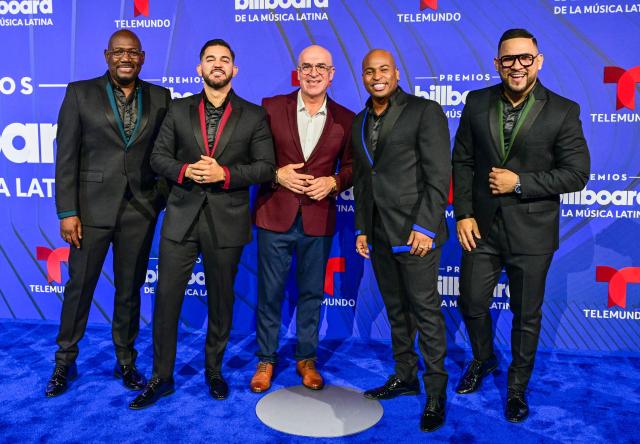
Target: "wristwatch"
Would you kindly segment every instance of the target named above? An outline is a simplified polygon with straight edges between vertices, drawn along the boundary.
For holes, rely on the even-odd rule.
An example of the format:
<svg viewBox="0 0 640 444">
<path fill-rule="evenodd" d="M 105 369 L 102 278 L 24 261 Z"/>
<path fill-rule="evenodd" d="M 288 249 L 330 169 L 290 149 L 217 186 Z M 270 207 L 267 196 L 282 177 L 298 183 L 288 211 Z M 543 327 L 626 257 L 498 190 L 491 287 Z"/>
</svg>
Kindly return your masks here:
<svg viewBox="0 0 640 444">
<path fill-rule="evenodd" d="M 517 194 L 521 194 L 522 193 L 520 179 L 518 178 L 514 188 L 514 192 Z"/>
</svg>

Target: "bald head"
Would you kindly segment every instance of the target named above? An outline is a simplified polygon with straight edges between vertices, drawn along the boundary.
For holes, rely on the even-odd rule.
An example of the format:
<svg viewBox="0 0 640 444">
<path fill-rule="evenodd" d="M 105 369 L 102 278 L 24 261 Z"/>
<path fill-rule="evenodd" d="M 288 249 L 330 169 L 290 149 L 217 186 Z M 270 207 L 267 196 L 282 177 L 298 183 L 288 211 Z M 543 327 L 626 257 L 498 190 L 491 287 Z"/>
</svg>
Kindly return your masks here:
<svg viewBox="0 0 640 444">
<path fill-rule="evenodd" d="M 108 44 L 108 49 L 113 49 L 114 42 L 120 39 L 121 37 L 131 41 L 134 41 L 137 45 L 137 49 L 142 50 L 142 46 L 140 40 L 136 34 L 129 30 L 125 29 L 121 30 L 115 32 L 110 36 Z"/>
<path fill-rule="evenodd" d="M 297 71 L 303 100 L 323 101 L 327 90 L 333 78 L 334 71 L 331 53 L 326 49 L 317 45 L 311 45 L 302 50 L 298 58 L 298 67 Z"/>
<path fill-rule="evenodd" d="M 380 49 L 375 49 L 368 52 L 365 56 L 362 63 L 362 77 L 364 86 L 373 99 L 383 103 L 395 92 L 398 86 L 399 74 L 393 55 L 388 51 Z"/>
<path fill-rule="evenodd" d="M 312 45 L 303 49 L 300 53 L 298 57 L 298 63 L 299 67 L 302 63 L 313 63 L 308 60 L 325 60 L 322 63 L 329 65 L 333 65 L 331 53 L 323 47 L 318 45 Z"/>
<path fill-rule="evenodd" d="M 110 36 L 108 49 L 104 51 L 105 58 L 112 81 L 122 88 L 128 88 L 133 86 L 140 72 L 145 60 L 145 55 L 141 47 L 141 43 L 136 34 L 128 30 L 119 30 Z"/>
<path fill-rule="evenodd" d="M 396 65 L 395 60 L 393 56 L 389 51 L 381 49 L 371 49 L 365 56 L 362 63 L 363 72 L 371 62 L 371 60 L 379 60 L 384 61 L 390 66 L 394 69 L 396 69 Z"/>
</svg>

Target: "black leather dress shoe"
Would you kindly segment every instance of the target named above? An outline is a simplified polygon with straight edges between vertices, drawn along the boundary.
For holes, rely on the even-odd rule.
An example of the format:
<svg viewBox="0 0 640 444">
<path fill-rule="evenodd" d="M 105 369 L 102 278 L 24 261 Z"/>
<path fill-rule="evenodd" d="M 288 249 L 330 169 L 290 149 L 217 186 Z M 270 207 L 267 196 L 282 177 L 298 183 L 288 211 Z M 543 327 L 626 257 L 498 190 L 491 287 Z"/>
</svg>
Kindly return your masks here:
<svg viewBox="0 0 640 444">
<path fill-rule="evenodd" d="M 456 388 L 456 392 L 459 394 L 467 394 L 476 391 L 480 386 L 481 382 L 484 377 L 492 372 L 497 368 L 498 364 L 496 356 L 495 355 L 485 361 L 481 361 L 474 359 L 470 362 Z"/>
<path fill-rule="evenodd" d="M 48 382 L 45 392 L 46 397 L 54 397 L 60 395 L 66 391 L 68 386 L 68 382 L 74 380 L 78 374 L 76 365 L 74 362 L 71 366 L 57 365 L 54 369 L 53 373 Z"/>
<path fill-rule="evenodd" d="M 401 395 L 415 395 L 420 393 L 420 385 L 418 381 L 410 384 L 404 382 L 394 375 L 392 375 L 383 386 L 368 390 L 364 392 L 364 397 L 370 399 L 379 399 L 377 400 L 391 399 Z"/>
<path fill-rule="evenodd" d="M 444 424 L 445 418 L 445 409 L 446 399 L 443 397 L 434 397 L 428 396 L 426 405 L 420 420 L 420 427 L 421 431 L 432 432 L 440 428 Z"/>
<path fill-rule="evenodd" d="M 221 371 L 217 371 L 208 369 L 205 372 L 205 382 L 209 387 L 209 392 L 212 398 L 219 400 L 223 400 L 228 397 L 229 389 L 227 384 L 220 372 Z"/>
<path fill-rule="evenodd" d="M 163 380 L 154 375 L 149 381 L 142 392 L 129 404 L 129 409 L 139 410 L 150 406 L 157 402 L 159 398 L 172 394 L 175 391 L 173 379 Z"/>
<path fill-rule="evenodd" d="M 528 417 L 529 411 L 528 405 L 525 396 L 524 392 L 517 391 L 509 389 L 507 395 L 507 399 L 505 411 L 505 417 L 508 421 L 516 423 L 524 421 Z"/>
<path fill-rule="evenodd" d="M 131 390 L 142 390 L 145 386 L 147 382 L 145 377 L 141 374 L 133 364 L 129 365 L 124 365 L 116 364 L 114 371 L 114 376 L 119 379 L 121 379 L 125 387 Z"/>
</svg>

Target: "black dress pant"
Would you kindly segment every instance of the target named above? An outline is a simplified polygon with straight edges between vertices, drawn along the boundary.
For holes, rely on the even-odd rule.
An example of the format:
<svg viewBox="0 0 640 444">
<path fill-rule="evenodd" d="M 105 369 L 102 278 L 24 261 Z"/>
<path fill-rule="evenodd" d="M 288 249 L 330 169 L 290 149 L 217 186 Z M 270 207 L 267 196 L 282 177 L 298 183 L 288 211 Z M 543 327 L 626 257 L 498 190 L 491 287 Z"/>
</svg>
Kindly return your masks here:
<svg viewBox="0 0 640 444">
<path fill-rule="evenodd" d="M 489 359 L 493 354 L 492 322 L 489 310 L 494 289 L 499 279 L 501 270 L 505 268 L 509 282 L 510 298 L 510 308 L 513 314 L 511 337 L 512 359 L 508 373 L 508 387 L 520 391 L 525 391 L 533 369 L 541 325 L 543 300 L 547 273 L 553 257 L 553 253 L 542 255 L 511 254 L 503 219 L 499 211 L 494 221 L 489 235 L 485 238 L 477 240 L 477 247 L 470 252 L 463 251 L 461 270 L 459 304 L 471 342 L 474 358 L 480 360 Z"/>
<path fill-rule="evenodd" d="M 80 250 L 71 244 L 69 259 L 69 280 L 65 286 L 59 333 L 57 339 L 58 349 L 55 355 L 56 365 L 70 365 L 76 360 L 79 350 L 77 345 L 84 335 L 94 292 L 110 245 L 113 245 L 113 268 L 115 292 L 114 310 L 112 324 L 112 334 L 117 360 L 122 366 L 135 363 L 137 353 L 133 345 L 139 331 L 140 307 L 140 289 L 145 280 L 150 250 L 157 218 L 150 214 L 128 192 L 123 200 L 115 227 L 95 227 L 82 225 L 83 236 Z"/>
<path fill-rule="evenodd" d="M 448 377 L 444 364 L 446 352 L 446 334 L 444 317 L 441 310 L 441 298 L 437 290 L 438 271 L 441 253 L 440 249 L 431 250 L 424 258 L 406 253 L 394 254 L 381 219 L 374 209 L 374 230 L 372 242 L 371 259 L 378 285 L 386 308 L 391 330 L 392 348 L 395 364 L 395 375 L 408 384 L 416 381 L 418 356 L 414 348 L 415 338 L 418 333 L 418 344 L 426 368 L 423 378 L 426 392 L 432 397 L 445 397 Z"/>
<path fill-rule="evenodd" d="M 197 257 L 201 252 L 204 265 L 208 304 L 208 320 L 205 350 L 205 367 L 218 372 L 221 367 L 232 324 L 234 297 L 234 282 L 243 247 L 219 248 L 214 237 L 213 222 L 208 217 L 209 212 L 201 209 L 198 217 L 181 243 L 162 237 L 160 244 L 159 272 L 154 311 L 153 328 L 154 359 L 153 366 L 153 375 L 167 380 L 173 376 L 176 356 L 178 325 L 185 291 Z"/>
</svg>

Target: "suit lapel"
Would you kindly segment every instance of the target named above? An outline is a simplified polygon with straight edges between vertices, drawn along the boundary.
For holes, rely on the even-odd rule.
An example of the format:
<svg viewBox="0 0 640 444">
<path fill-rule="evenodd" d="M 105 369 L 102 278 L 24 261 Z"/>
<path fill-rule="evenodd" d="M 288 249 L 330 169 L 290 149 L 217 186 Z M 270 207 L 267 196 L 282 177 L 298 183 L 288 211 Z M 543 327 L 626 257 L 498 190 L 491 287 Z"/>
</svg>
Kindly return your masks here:
<svg viewBox="0 0 640 444">
<path fill-rule="evenodd" d="M 144 131 L 149 119 L 150 105 L 150 89 L 146 83 L 142 82 L 140 88 L 141 86 L 142 99 L 139 105 L 138 110 L 138 123 L 136 126 L 136 128 L 129 141 L 128 146 L 132 146 Z"/>
<path fill-rule="evenodd" d="M 379 158 L 386 144 L 386 142 L 392 131 L 399 117 L 406 106 L 406 100 L 404 94 L 405 94 L 401 89 L 395 97 L 395 103 L 390 103 L 390 107 L 388 110 L 388 114 L 384 117 L 381 128 L 378 141 L 374 155 L 374 162 Z"/>
<path fill-rule="evenodd" d="M 369 148 L 366 143 L 366 127 L 365 127 L 368 114 L 368 108 L 365 108 L 362 112 L 355 117 L 353 126 L 353 130 L 358 131 L 358 137 L 355 138 L 356 144 L 355 142 L 354 151 L 361 150 L 365 155 L 368 160 L 369 165 L 372 166 L 373 164 L 373 159 L 372 154 Z"/>
<path fill-rule="evenodd" d="M 118 138 L 124 142 L 123 135 L 121 130 L 117 122 L 113 109 L 113 107 L 108 95 L 107 88 L 109 88 L 109 81 L 106 74 L 101 79 L 99 88 L 100 92 L 101 106 L 104 112 L 105 117 L 114 131 L 116 132 Z"/>
<path fill-rule="evenodd" d="M 198 108 L 199 104 L 202 99 L 202 95 L 193 96 L 194 98 L 190 106 L 189 110 L 191 125 L 194 136 L 196 140 L 201 154 L 205 155 L 207 154 L 205 142 L 203 138 L 202 133 L 199 110 Z"/>
<path fill-rule="evenodd" d="M 538 84 L 532 92 L 533 96 L 535 100 L 522 123 L 514 139 L 509 153 L 504 163 L 515 156 L 518 151 L 524 146 L 527 136 L 533 124 L 539 115 L 547 101 L 547 94 L 541 84 Z"/>
<path fill-rule="evenodd" d="M 296 148 L 299 154 L 300 159 L 304 160 L 304 154 L 301 146 L 297 122 L 297 96 L 298 92 L 297 91 L 289 95 L 287 103 L 287 112 L 288 122 L 293 141 Z"/>
<path fill-rule="evenodd" d="M 227 146 L 239 121 L 240 121 L 243 109 L 239 100 L 237 100 L 235 94 L 231 90 L 230 104 L 232 107 L 231 113 L 224 127 L 219 129 L 223 132 L 219 135 L 219 140 L 214 153 L 214 158 L 219 158 Z"/>
<path fill-rule="evenodd" d="M 315 157 L 317 152 L 322 151 L 319 148 L 325 144 L 326 140 L 331 133 L 334 122 L 333 113 L 333 108 L 331 105 L 331 101 L 327 96 L 326 118 L 322 133 L 308 159 L 307 158 L 307 162 L 309 162 Z"/>
<path fill-rule="evenodd" d="M 498 159 L 502 159 L 503 157 L 501 138 L 501 134 L 502 128 L 499 128 L 500 117 L 499 114 L 500 87 L 500 85 L 493 89 L 489 97 L 490 102 L 489 113 L 489 126 L 492 144 L 494 149 L 494 153 Z"/>
</svg>

